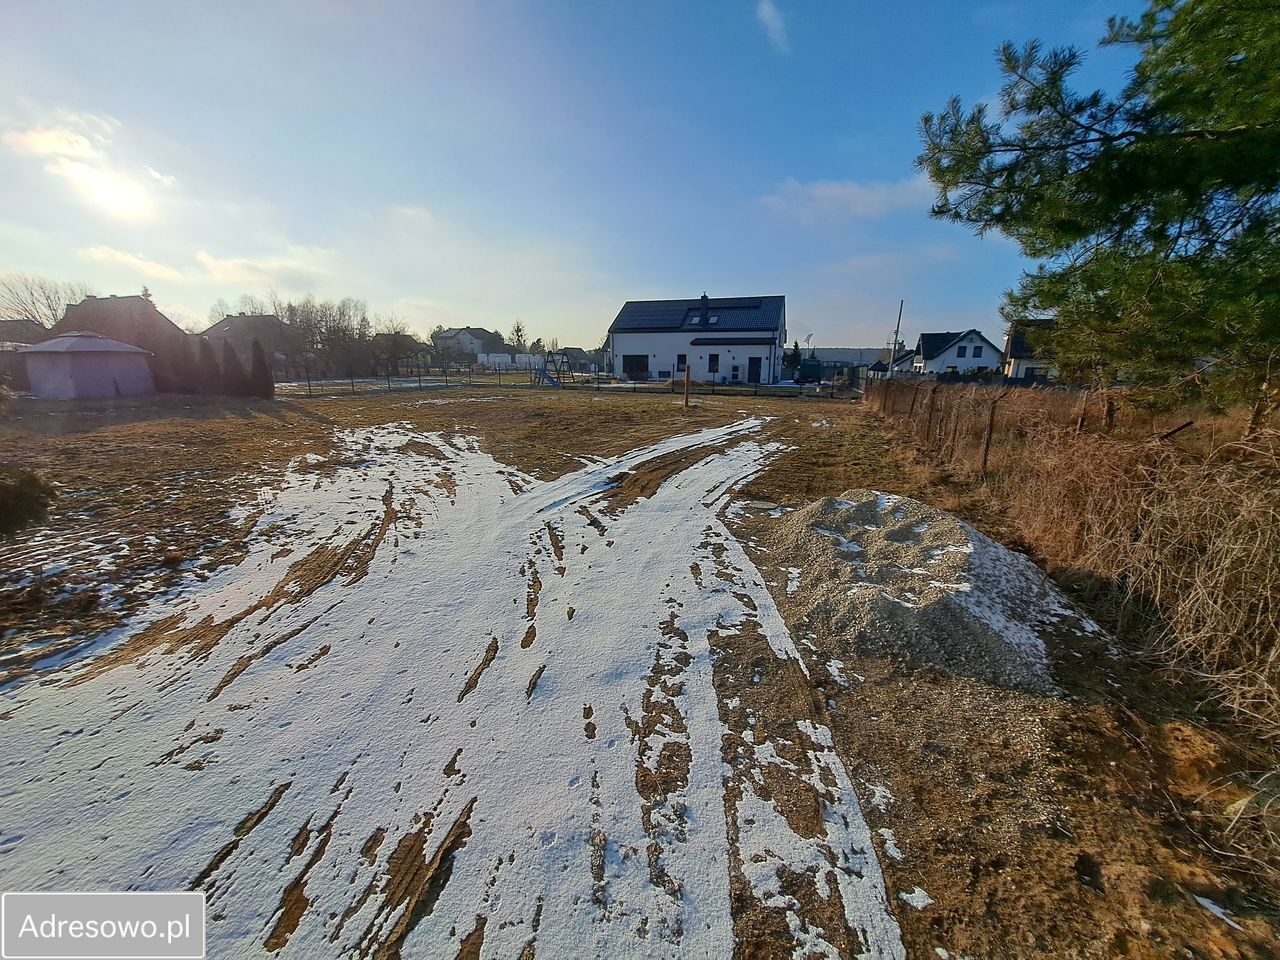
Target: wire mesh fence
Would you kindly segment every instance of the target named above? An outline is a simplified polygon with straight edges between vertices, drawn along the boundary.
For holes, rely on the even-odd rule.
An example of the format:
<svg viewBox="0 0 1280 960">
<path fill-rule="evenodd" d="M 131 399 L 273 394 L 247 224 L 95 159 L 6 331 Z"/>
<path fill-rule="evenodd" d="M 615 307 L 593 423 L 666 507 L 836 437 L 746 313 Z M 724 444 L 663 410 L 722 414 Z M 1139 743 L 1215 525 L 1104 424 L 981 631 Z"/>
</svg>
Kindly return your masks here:
<svg viewBox="0 0 1280 960">
<path fill-rule="evenodd" d="M 549 373 L 540 369 L 518 369 L 498 370 L 476 365 L 457 364 L 446 367 L 424 367 L 407 373 L 376 376 L 320 377 L 278 382 L 276 386 L 277 395 L 285 397 L 322 397 L 371 394 L 459 387 L 489 387 L 520 389 L 587 391 L 632 394 L 663 394 L 682 395 L 685 388 L 684 380 L 621 381 L 611 375 L 599 372 Z M 692 396 L 730 396 L 794 398 L 857 399 L 863 390 L 857 380 L 801 384 L 725 383 L 690 381 L 689 391 Z"/>
<path fill-rule="evenodd" d="M 1091 595 L 1119 629 L 1207 681 L 1219 701 L 1280 745 L 1280 430 L 1254 430 L 1247 411 L 1191 408 L 1151 411 L 1121 390 L 1091 391 L 1072 387 L 959 384 L 916 378 L 873 382 L 867 392 L 868 408 L 885 416 L 933 461 L 980 480 L 982 490 L 1016 524 L 1021 539 L 1041 556 L 1049 568 Z"/>
<path fill-rule="evenodd" d="M 930 378 L 915 378 L 870 380 L 864 395 L 869 408 L 905 425 L 920 446 L 947 461 L 976 469 L 980 474 L 997 473 L 1011 453 L 1018 457 L 1028 438 L 1050 427 L 1076 434 L 1102 435 L 1116 439 L 1161 441 L 1185 451 L 1205 453 L 1236 437 L 1243 424 L 1229 412 L 1194 409 L 1152 410 L 1135 403 L 1123 389 L 1095 390 L 1050 384 L 1017 385 L 1009 384 L 944 383 Z"/>
</svg>

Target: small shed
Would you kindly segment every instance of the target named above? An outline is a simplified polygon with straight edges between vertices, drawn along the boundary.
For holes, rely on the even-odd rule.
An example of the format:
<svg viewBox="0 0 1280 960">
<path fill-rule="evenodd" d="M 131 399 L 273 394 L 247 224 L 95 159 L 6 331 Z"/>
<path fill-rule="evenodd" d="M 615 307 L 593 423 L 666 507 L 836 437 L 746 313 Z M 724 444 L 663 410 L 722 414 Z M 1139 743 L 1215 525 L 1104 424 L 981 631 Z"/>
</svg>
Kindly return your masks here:
<svg viewBox="0 0 1280 960">
<path fill-rule="evenodd" d="M 132 345 L 93 333 L 72 331 L 18 351 L 24 359 L 32 394 L 41 399 L 84 399 L 150 396 L 157 392 L 147 359 L 148 352 Z"/>
</svg>

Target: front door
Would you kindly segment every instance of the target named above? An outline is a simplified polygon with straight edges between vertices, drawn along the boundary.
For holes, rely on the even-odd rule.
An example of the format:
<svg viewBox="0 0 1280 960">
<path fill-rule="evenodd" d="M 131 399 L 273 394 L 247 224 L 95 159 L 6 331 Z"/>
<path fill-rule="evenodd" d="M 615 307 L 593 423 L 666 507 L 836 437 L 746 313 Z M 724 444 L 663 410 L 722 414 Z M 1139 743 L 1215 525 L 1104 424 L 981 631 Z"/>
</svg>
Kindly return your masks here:
<svg viewBox="0 0 1280 960">
<path fill-rule="evenodd" d="M 750 357 L 748 363 L 748 373 L 747 378 L 748 382 L 756 384 L 761 383 L 761 370 L 762 358 L 758 357 Z"/>
</svg>

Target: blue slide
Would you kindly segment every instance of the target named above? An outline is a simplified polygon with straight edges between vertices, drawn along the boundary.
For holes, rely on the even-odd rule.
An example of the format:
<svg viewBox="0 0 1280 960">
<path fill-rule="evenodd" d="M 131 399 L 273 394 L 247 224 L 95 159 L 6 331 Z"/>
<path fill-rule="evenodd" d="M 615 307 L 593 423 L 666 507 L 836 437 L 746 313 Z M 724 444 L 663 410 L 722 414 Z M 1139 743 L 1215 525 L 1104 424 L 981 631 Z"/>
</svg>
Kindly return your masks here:
<svg viewBox="0 0 1280 960">
<path fill-rule="evenodd" d="M 559 382 L 549 374 L 545 368 L 540 368 L 537 370 L 539 377 L 551 385 L 557 388 L 562 388 L 561 382 Z"/>
</svg>

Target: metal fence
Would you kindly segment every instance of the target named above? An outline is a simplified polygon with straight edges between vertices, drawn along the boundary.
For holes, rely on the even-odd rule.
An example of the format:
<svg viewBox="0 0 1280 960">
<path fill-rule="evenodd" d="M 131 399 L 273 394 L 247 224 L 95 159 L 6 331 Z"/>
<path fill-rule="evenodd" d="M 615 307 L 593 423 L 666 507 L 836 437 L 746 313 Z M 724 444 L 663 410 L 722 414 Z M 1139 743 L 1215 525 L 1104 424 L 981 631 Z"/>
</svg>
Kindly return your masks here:
<svg viewBox="0 0 1280 960">
<path fill-rule="evenodd" d="M 983 475 L 997 468 L 1003 453 L 1026 442 L 1033 433 L 1054 430 L 1176 443 L 1188 450 L 1213 447 L 1221 418 L 1185 408 L 1155 412 L 1132 403 L 1123 389 L 1097 390 L 1051 384 L 983 383 L 949 383 L 925 376 L 870 381 L 865 392 L 867 407 L 903 425 L 924 449 L 946 461 L 969 465 Z"/>
<path fill-rule="evenodd" d="M 537 370 L 491 370 L 478 365 L 459 365 L 423 369 L 409 376 L 356 377 L 315 379 L 277 382 L 277 396 L 302 397 L 357 395 L 473 386 L 542 390 L 588 391 L 606 393 L 683 395 L 683 380 L 657 381 L 620 381 L 608 374 L 599 373 L 564 375 L 556 382 L 549 381 Z M 690 395 L 701 396 L 784 397 L 797 398 L 856 399 L 862 395 L 862 382 L 857 379 L 840 383 L 800 384 L 770 384 L 690 382 Z"/>
</svg>

